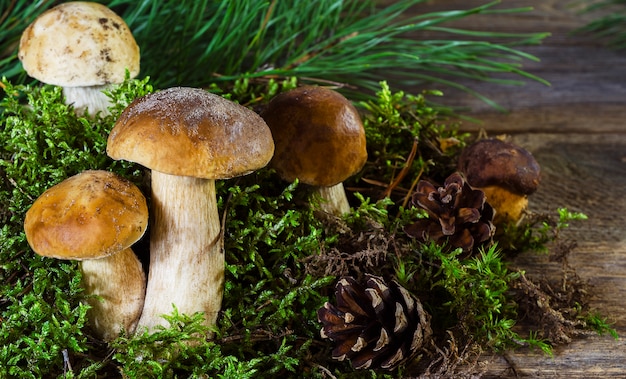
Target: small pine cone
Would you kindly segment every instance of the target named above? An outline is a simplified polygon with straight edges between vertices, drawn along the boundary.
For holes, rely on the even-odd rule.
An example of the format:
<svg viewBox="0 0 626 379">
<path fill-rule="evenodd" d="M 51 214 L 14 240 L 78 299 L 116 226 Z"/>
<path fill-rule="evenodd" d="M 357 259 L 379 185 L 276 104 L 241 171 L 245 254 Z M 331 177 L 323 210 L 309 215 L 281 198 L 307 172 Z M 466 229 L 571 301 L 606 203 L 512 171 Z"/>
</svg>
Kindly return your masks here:
<svg viewBox="0 0 626 379">
<path fill-rule="evenodd" d="M 471 188 L 459 173 L 453 173 L 444 181 L 444 186 L 437 188 L 429 182 L 423 180 L 418 183 L 417 190 L 412 199 L 413 205 L 425 209 L 428 214 L 428 218 L 420 219 L 414 223 L 406 226 L 404 230 L 410 236 L 423 242 L 434 241 L 441 245 L 447 243 L 449 249 L 461 248 L 466 256 L 471 254 L 474 247 L 491 239 L 495 231 L 495 227 L 493 223 L 494 211 L 490 204 L 486 203 L 486 197 L 483 191 Z"/>
<path fill-rule="evenodd" d="M 340 279 L 336 286 L 336 295 L 337 307 L 327 302 L 318 311 L 318 319 L 322 323 L 321 336 L 336 342 L 332 357 L 340 361 L 349 359 L 355 369 L 381 368 L 391 370 L 416 355 L 431 337 L 430 316 L 423 310 L 422 303 L 394 280 L 388 285 L 379 277 L 367 275 L 365 287 L 358 283 L 354 278 L 347 276 Z"/>
</svg>

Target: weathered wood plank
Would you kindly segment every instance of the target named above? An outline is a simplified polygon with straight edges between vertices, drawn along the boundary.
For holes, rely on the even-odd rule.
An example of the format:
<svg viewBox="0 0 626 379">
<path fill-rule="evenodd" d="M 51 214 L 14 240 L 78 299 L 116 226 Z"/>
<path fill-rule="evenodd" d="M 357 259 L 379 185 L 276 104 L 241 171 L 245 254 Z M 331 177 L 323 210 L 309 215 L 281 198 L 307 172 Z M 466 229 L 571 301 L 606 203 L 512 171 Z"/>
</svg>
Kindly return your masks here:
<svg viewBox="0 0 626 379">
<path fill-rule="evenodd" d="M 626 194 L 626 134 L 619 133 L 585 134 L 556 134 L 526 133 L 513 136 L 515 142 L 531 150 L 542 167 L 542 180 L 540 190 L 530 198 L 534 208 L 541 211 L 546 211 L 562 206 L 574 211 L 580 211 L 587 214 L 590 220 L 572 227 L 580 241 L 588 241 L 600 243 L 617 243 L 624 242 L 626 238 L 626 202 L 624 198 Z"/>
<path fill-rule="evenodd" d="M 563 234 L 563 238 L 574 239 L 579 243 L 569 256 L 569 263 L 583 280 L 587 281 L 591 286 L 590 306 L 609 318 L 621 336 L 626 335 L 626 314 L 623 303 L 626 295 L 626 202 L 623 198 L 626 193 L 626 134 L 544 134 L 526 133 L 513 136 L 514 141 L 532 151 L 542 167 L 542 181 L 539 191 L 530 197 L 530 209 L 536 211 L 552 211 L 557 207 L 564 206 L 571 210 L 586 213 L 590 220 L 573 222 Z M 512 352 L 503 357 L 490 357 L 486 377 L 513 377 L 518 376 L 584 378 L 603 377 L 626 377 L 626 344 L 623 340 L 617 341 L 610 337 L 591 336 L 586 338 L 577 338 L 570 344 L 557 348 L 554 358 L 523 350 Z M 525 270 L 529 276 L 554 278 L 560 276 L 560 263 L 548 262 L 548 257 L 526 252 L 513 261 L 514 265 Z"/>
<path fill-rule="evenodd" d="M 450 89 L 444 89 L 446 104 L 465 110 L 463 114 L 483 120 L 482 124 L 463 123 L 463 129 L 470 131 L 485 130 L 491 135 L 506 133 L 517 143 L 531 151 L 542 166 L 543 176 L 539 191 L 530 198 L 530 210 L 553 213 L 558 206 L 587 214 L 590 220 L 573 222 L 563 234 L 564 238 L 575 239 L 578 243 L 569 256 L 569 263 L 582 279 L 590 282 L 592 294 L 590 305 L 611 320 L 623 339 L 616 341 L 611 337 L 592 335 L 575 339 L 571 344 L 557 347 L 554 358 L 522 349 L 499 356 L 483 356 L 487 377 L 499 378 L 508 377 L 626 378 L 626 310 L 624 303 L 626 292 L 626 125 L 626 52 L 610 51 L 589 37 L 570 34 L 573 30 L 589 21 L 593 15 L 579 14 L 572 2 L 555 0 L 537 1 L 511 0 L 497 6 L 501 8 L 532 6 L 536 9 L 529 13 L 471 17 L 457 22 L 456 26 L 472 29 L 508 32 L 552 32 L 542 45 L 521 48 L 539 58 L 539 62 L 524 61 L 524 69 L 549 81 L 550 87 L 531 81 L 520 87 L 507 87 L 477 82 L 464 82 L 507 108 L 507 113 L 499 112 L 472 96 Z M 514 259 L 512 264 L 525 270 L 529 276 L 558 278 L 561 272 L 560 263 L 549 262 L 546 256 L 525 252 Z M 420 13 L 437 10 L 461 9 L 481 5 L 484 1 L 441 0 L 426 2 L 413 11 Z"/>
<path fill-rule="evenodd" d="M 539 58 L 540 62 L 522 61 L 523 69 L 550 82 L 550 86 L 527 80 L 523 86 L 502 86 L 476 81 L 463 82 L 506 108 L 508 113 L 498 112 L 479 99 L 455 89 L 443 88 L 445 95 L 442 103 L 464 110 L 463 114 L 482 120 L 481 124 L 464 123 L 464 129 L 476 131 L 482 128 L 507 132 L 625 132 L 626 128 L 623 118 L 623 109 L 626 104 L 626 53 L 613 51 L 603 47 L 594 38 L 571 33 L 591 19 L 595 15 L 579 13 L 580 8 L 573 7 L 571 2 L 554 0 L 541 2 L 525 0 L 504 1 L 497 8 L 534 7 L 534 11 L 521 13 L 508 13 L 492 16 L 477 15 L 459 20 L 452 25 L 472 30 L 485 30 L 512 33 L 525 33 L 548 32 L 552 34 L 540 45 L 519 48 Z M 414 12 L 425 12 L 448 9 L 462 9 L 482 5 L 485 1 L 442 0 L 427 3 L 416 8 Z M 520 78 L 502 74 L 502 78 Z M 429 37 L 421 35 L 415 38 Z"/>
<path fill-rule="evenodd" d="M 576 340 L 565 347 L 555 349 L 554 357 L 548 357 L 540 353 L 518 354 L 507 354 L 503 356 L 494 356 L 484 357 L 484 362 L 489 369 L 483 378 L 512 378 L 519 377 L 542 378 L 565 378 L 578 379 L 601 378 L 626 378 L 626 362 L 623 357 L 626 350 L 626 344 L 624 340 L 617 341 L 607 336 L 591 336 Z"/>
</svg>

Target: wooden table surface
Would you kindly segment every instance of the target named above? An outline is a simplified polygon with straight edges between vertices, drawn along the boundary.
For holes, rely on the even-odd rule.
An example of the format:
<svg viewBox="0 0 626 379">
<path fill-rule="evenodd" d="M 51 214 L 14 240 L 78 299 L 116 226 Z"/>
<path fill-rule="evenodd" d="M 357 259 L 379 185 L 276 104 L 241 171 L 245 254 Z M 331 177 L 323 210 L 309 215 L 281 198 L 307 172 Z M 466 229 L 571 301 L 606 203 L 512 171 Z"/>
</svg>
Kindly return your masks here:
<svg viewBox="0 0 626 379">
<path fill-rule="evenodd" d="M 558 206 L 585 213 L 590 219 L 572 223 L 563 236 L 579 242 L 568 259 L 579 275 L 591 285 L 591 306 L 610 319 L 621 338 L 617 341 L 609 336 L 591 335 L 574 339 L 572 343 L 556 348 L 554 358 L 523 349 L 500 356 L 482 357 L 486 368 L 485 377 L 626 378 L 626 79 L 626 51 L 612 51 L 588 36 L 572 35 L 572 31 L 588 22 L 594 15 L 579 13 L 569 0 L 552 0 L 534 1 L 512 0 L 503 2 L 497 7 L 506 8 L 534 6 L 534 11 L 518 14 L 505 14 L 487 17 L 477 16 L 463 20 L 455 25 L 467 28 L 508 32 L 551 32 L 541 45 L 519 48 L 540 58 L 540 62 L 524 61 L 524 69 L 549 81 L 550 86 L 528 80 L 525 85 L 508 87 L 484 83 L 469 83 L 472 87 L 505 107 L 509 112 L 500 112 L 471 96 L 451 89 L 444 89 L 446 104 L 466 109 L 462 113 L 482 120 L 482 125 L 464 122 L 463 129 L 475 132 L 482 128 L 490 135 L 509 134 L 514 141 L 532 152 L 542 167 L 542 183 L 539 191 L 530 198 L 530 210 L 554 212 Z M 547 257 L 525 252 L 512 263 L 534 277 L 559 275 L 559 264 L 548 262 Z M 428 2 L 416 8 L 417 12 L 445 9 L 465 9 L 483 4 L 487 1 L 438 0 Z"/>
</svg>

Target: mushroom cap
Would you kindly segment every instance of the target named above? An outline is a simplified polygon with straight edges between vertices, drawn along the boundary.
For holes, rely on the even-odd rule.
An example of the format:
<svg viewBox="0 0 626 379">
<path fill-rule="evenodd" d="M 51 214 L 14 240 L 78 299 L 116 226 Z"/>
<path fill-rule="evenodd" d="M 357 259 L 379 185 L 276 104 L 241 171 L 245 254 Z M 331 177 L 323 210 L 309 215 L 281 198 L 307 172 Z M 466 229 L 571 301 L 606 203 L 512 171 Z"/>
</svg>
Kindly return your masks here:
<svg viewBox="0 0 626 379">
<path fill-rule="evenodd" d="M 45 83 L 67 87 L 102 85 L 123 82 L 127 69 L 132 77 L 139 73 L 140 60 L 139 47 L 124 20 L 106 6 L 91 2 L 67 2 L 54 7 L 43 13 L 25 29 L 21 37 L 18 55 L 26 72 L 31 76 Z"/>
<path fill-rule="evenodd" d="M 284 180 L 291 181 L 298 179 L 304 183 L 316 186 L 332 186 L 338 184 L 359 171 L 367 160 L 366 140 L 364 128 L 357 109 L 342 95 L 331 89 L 313 86 L 304 86 L 277 95 L 268 104 L 261 114 L 272 131 L 276 148 L 274 157 L 270 164 Z"/>
<path fill-rule="evenodd" d="M 37 254 L 48 257 L 79 260 L 103 258 L 128 248 L 144 234 L 148 221 L 148 210 L 146 200 L 137 186 L 113 173 L 100 170 L 88 170 L 67 179 L 45 191 L 33 204 L 25 215 L 24 228 L 28 243 Z"/>
<path fill-rule="evenodd" d="M 465 176 L 468 183 L 474 187 L 498 186 L 521 195 L 529 195 L 537 190 L 540 180 L 540 166 L 530 152 L 517 145 L 494 138 L 478 140 L 463 150 L 458 160 L 458 168 Z"/>
<path fill-rule="evenodd" d="M 132 102 L 123 112 L 110 133 L 107 144 L 107 154 L 114 159 L 125 159 L 166 174 L 209 179 L 225 179 L 247 174 L 265 166 L 270 160 L 275 149 L 270 130 L 262 118 L 252 110 L 219 96 L 198 88 L 175 87 L 147 95 Z"/>
</svg>

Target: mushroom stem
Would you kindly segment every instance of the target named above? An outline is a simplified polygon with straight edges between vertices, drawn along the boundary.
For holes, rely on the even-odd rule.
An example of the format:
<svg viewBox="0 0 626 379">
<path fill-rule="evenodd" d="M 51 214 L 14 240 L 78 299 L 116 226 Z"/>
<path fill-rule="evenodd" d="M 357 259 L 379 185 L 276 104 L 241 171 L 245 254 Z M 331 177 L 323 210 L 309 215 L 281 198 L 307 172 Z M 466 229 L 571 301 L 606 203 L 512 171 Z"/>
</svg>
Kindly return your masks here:
<svg viewBox="0 0 626 379">
<path fill-rule="evenodd" d="M 63 92 L 65 99 L 65 103 L 69 105 L 72 104 L 77 115 L 83 115 L 86 110 L 91 117 L 96 116 L 99 111 L 101 116 L 105 116 L 109 114 L 108 108 L 110 104 L 110 100 L 103 91 L 110 87 L 107 85 L 93 85 L 95 86 L 77 87 L 63 87 Z"/>
<path fill-rule="evenodd" d="M 82 275 L 82 285 L 88 298 L 87 302 L 91 307 L 88 312 L 88 319 L 96 335 L 104 340 L 109 341 L 117 337 L 122 329 L 131 335 L 134 331 L 143 308 L 146 283 L 146 279 L 141 263 L 130 247 L 117 253 L 101 259 L 90 259 L 78 262 Z"/>
<path fill-rule="evenodd" d="M 324 186 L 316 187 L 316 192 L 321 196 L 320 209 L 330 214 L 340 217 L 350 212 L 350 206 L 345 191 L 342 181 L 338 184 L 328 187 Z"/>
<path fill-rule="evenodd" d="M 494 218 L 494 224 L 499 225 L 507 223 L 518 225 L 523 219 L 524 212 L 528 207 L 528 196 L 523 194 L 519 194 L 502 187 L 491 185 L 493 186 L 477 187 L 485 193 L 487 201 L 496 211 Z"/>
<path fill-rule="evenodd" d="M 152 170 L 152 221 L 150 241 L 150 258 L 149 275 L 143 312 L 139 321 L 137 330 L 144 328 L 152 330 L 159 325 L 168 326 L 167 321 L 161 316 L 172 314 L 174 304 L 180 314 L 192 314 L 196 312 L 204 312 L 206 325 L 214 325 L 221 306 L 224 281 L 224 257 L 220 235 L 220 222 L 217 207 L 214 180 L 171 175 Z"/>
</svg>

